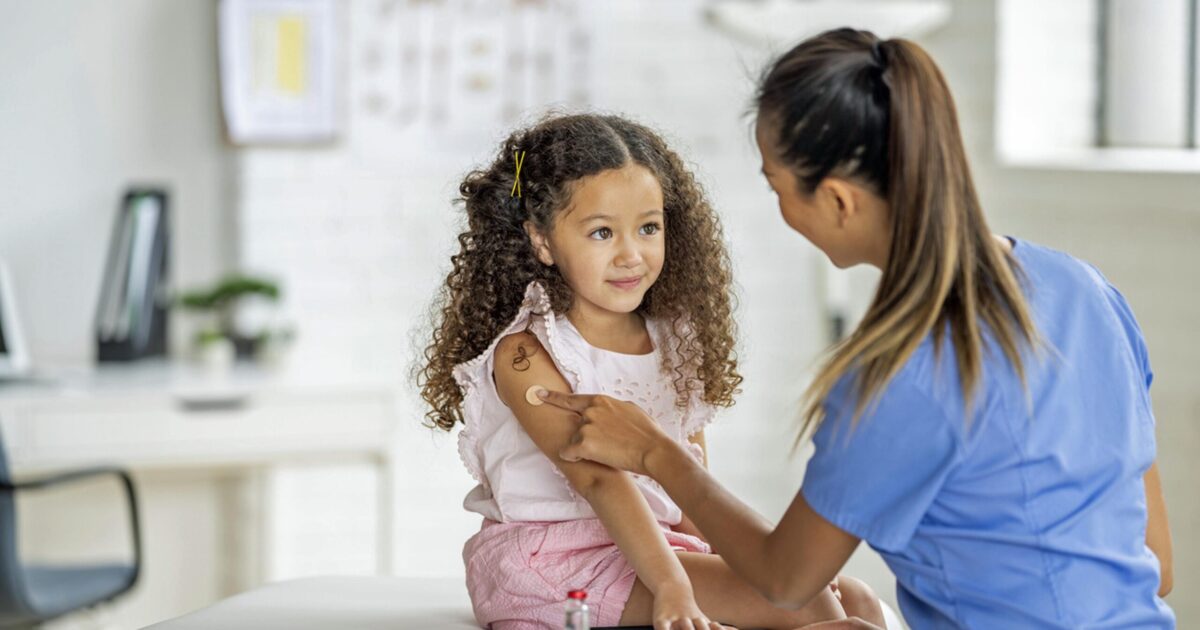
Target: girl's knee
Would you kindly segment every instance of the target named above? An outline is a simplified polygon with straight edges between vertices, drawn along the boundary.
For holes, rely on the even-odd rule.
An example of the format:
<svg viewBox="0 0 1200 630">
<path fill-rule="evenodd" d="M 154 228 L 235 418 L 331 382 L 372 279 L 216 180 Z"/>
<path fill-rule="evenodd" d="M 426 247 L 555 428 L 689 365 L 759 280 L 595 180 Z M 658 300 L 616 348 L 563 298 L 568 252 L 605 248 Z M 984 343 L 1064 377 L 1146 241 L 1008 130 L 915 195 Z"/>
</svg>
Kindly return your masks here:
<svg viewBox="0 0 1200 630">
<path fill-rule="evenodd" d="M 830 588 L 825 588 L 812 599 L 804 608 L 800 610 L 797 618 L 791 621 L 805 625 L 819 622 L 844 619 L 847 615 L 843 610 L 843 606 Z"/>
<path fill-rule="evenodd" d="M 856 578 L 845 576 L 838 576 L 838 589 L 841 595 L 841 604 L 847 616 L 860 618 L 882 626 L 884 622 L 882 609 L 878 597 L 866 583 Z"/>
</svg>

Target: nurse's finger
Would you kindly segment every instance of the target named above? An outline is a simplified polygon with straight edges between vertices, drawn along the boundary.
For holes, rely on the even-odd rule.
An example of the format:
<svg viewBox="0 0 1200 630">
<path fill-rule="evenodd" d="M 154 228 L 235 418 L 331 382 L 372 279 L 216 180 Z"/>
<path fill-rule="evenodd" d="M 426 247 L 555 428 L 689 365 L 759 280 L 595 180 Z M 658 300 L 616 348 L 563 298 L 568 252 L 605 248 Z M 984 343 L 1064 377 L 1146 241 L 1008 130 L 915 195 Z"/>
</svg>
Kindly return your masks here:
<svg viewBox="0 0 1200 630">
<path fill-rule="evenodd" d="M 544 389 L 537 392 L 537 396 L 544 402 L 560 408 L 578 413 L 582 413 L 586 409 L 592 404 L 593 396 L 584 394 L 568 394 L 563 392 L 547 390 Z"/>
<path fill-rule="evenodd" d="M 591 449 L 591 443 L 586 441 L 583 432 L 587 427 L 580 425 L 568 441 L 568 445 L 561 449 L 558 456 L 565 461 L 576 462 L 582 459 L 589 459 L 592 454 Z"/>
</svg>

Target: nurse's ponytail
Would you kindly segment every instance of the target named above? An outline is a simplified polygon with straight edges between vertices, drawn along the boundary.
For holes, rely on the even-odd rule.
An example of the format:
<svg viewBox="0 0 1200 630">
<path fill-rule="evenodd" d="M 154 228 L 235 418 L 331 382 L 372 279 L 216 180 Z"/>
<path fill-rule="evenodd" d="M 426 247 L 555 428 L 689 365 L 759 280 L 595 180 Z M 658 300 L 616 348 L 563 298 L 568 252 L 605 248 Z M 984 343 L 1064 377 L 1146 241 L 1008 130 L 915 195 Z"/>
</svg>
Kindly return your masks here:
<svg viewBox="0 0 1200 630">
<path fill-rule="evenodd" d="M 961 139 L 954 102 L 945 81 L 932 59 L 917 44 L 901 39 L 881 41 L 871 33 L 840 28 L 805 41 L 776 61 L 762 81 L 758 96 L 759 121 L 773 131 L 778 152 L 810 192 L 827 176 L 851 179 L 872 188 L 889 203 L 892 236 L 889 254 L 876 295 L 858 327 L 834 348 L 808 390 L 803 415 L 805 433 L 824 420 L 824 400 L 846 374 L 853 374 L 857 418 L 879 395 L 932 330 L 939 353 L 948 334 L 951 340 L 968 410 L 981 378 L 985 334 L 991 336 L 1023 380 L 1022 348 L 1034 346 L 1037 334 L 1017 276 L 1017 262 L 995 243 L 980 206 Z"/>
</svg>

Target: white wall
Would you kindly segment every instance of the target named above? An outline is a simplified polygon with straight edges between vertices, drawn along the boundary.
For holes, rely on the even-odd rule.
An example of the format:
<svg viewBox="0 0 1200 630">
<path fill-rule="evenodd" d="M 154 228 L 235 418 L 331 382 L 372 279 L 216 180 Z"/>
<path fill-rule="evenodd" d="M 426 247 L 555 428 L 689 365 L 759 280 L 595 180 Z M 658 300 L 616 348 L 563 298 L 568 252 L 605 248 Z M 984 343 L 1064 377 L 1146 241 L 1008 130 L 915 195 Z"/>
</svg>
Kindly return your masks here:
<svg viewBox="0 0 1200 630">
<path fill-rule="evenodd" d="M 224 143 L 218 106 L 215 1 L 164 2 L 152 0 L 29 0 L 0 2 L 0 257 L 9 262 L 32 357 L 44 367 L 90 365 L 94 352 L 92 323 L 112 226 L 120 197 L 129 184 L 166 185 L 172 194 L 172 278 L 177 287 L 209 282 L 231 265 L 236 256 L 234 211 L 235 155 Z M 131 597 L 121 599 L 112 615 L 121 627 L 137 627 L 201 606 L 226 595 L 227 577 L 213 557 L 228 552 L 223 520 L 236 514 L 227 508 L 227 482 L 210 474 L 137 474 L 147 555 L 142 580 Z M 22 497 L 22 549 L 51 549 L 75 559 L 107 553 L 123 559 L 127 534 L 120 494 L 103 492 L 87 495 L 46 493 L 46 497 Z M 84 517 L 94 526 L 85 530 L 74 527 Z M 182 331 L 177 325 L 172 335 L 178 348 Z"/>
<path fill-rule="evenodd" d="M 173 279 L 179 287 L 212 281 L 234 256 L 232 210 L 233 154 L 223 143 L 218 109 L 214 1 L 162 2 L 151 0 L 49 0 L 2 3 L 0 20 L 0 257 L 9 261 L 33 360 L 46 364 L 87 364 L 95 353 L 92 324 L 109 238 L 118 203 L 127 185 L 144 183 L 165 184 L 172 192 Z"/>
</svg>

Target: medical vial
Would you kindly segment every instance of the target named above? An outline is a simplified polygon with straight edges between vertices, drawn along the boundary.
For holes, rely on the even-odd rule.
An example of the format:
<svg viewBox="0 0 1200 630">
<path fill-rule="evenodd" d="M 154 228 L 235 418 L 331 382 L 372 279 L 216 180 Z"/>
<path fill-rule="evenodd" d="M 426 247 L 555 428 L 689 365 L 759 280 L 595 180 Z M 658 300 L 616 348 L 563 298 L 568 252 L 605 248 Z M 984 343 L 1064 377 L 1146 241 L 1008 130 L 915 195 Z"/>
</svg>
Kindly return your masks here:
<svg viewBox="0 0 1200 630">
<path fill-rule="evenodd" d="M 587 593 L 582 590 L 571 590 L 568 595 L 568 599 L 566 605 L 564 630 L 589 630 L 590 626 L 589 617 L 589 608 L 586 601 Z"/>
</svg>

